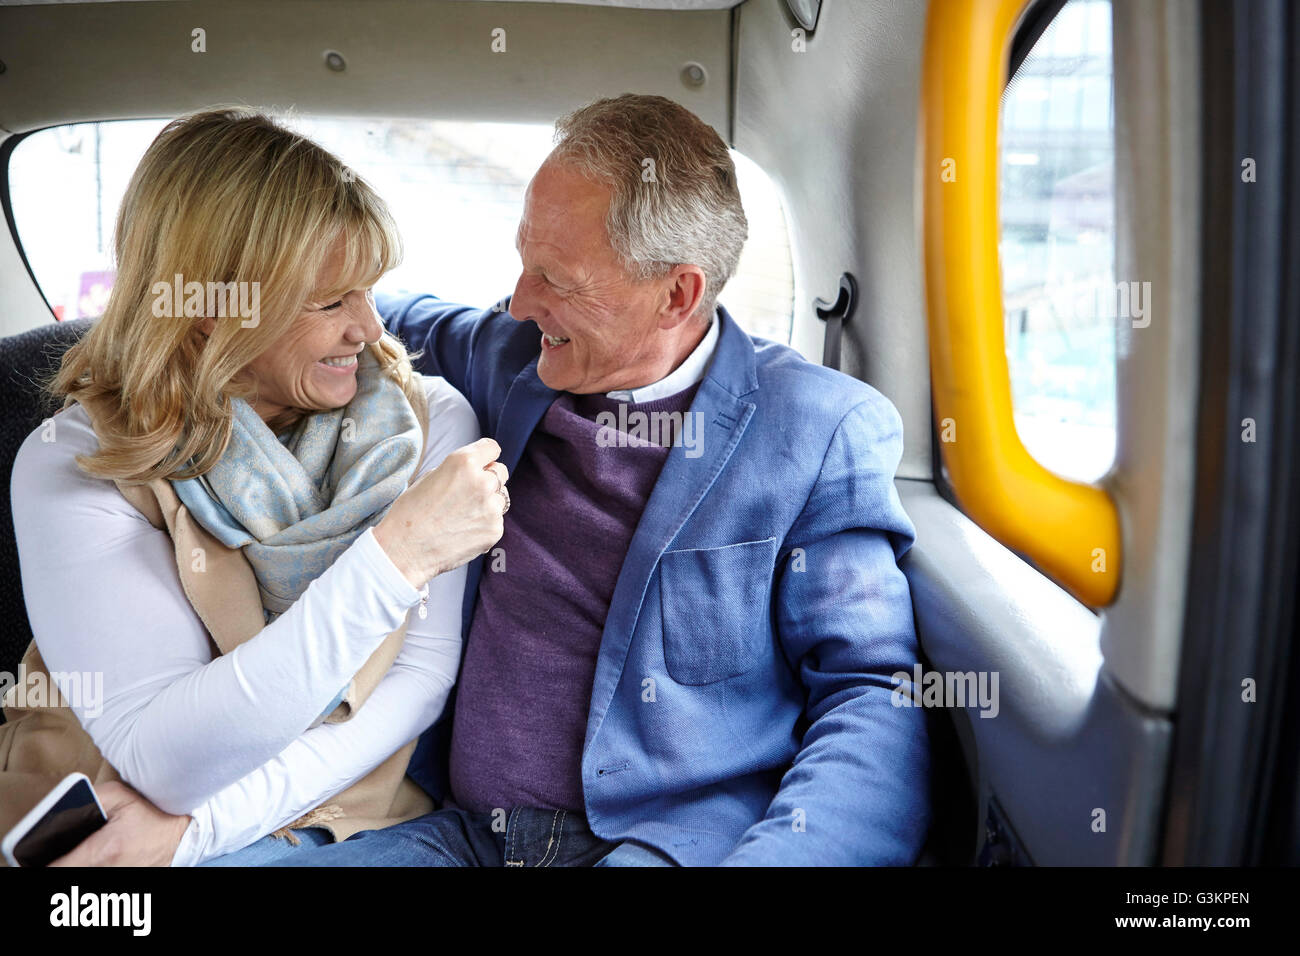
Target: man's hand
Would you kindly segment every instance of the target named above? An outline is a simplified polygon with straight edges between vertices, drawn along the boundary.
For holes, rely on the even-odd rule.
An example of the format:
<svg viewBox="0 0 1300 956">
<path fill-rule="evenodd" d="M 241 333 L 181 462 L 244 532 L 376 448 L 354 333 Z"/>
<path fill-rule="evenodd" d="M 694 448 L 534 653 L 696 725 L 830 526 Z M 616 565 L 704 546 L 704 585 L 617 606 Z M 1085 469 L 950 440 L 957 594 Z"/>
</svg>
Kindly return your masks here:
<svg viewBox="0 0 1300 956">
<path fill-rule="evenodd" d="M 107 782 L 95 788 L 108 818 L 107 823 L 67 854 L 54 861 L 50 866 L 169 866 L 192 817 L 186 815 L 178 816 L 164 813 L 133 789 L 120 782 Z"/>
</svg>

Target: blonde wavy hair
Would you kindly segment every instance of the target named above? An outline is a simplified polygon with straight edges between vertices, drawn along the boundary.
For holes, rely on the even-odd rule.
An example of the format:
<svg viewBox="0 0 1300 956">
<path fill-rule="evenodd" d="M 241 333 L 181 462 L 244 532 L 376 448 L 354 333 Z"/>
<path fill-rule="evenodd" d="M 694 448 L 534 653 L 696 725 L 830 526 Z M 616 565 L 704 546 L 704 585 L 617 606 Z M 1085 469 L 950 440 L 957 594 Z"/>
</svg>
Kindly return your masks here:
<svg viewBox="0 0 1300 956">
<path fill-rule="evenodd" d="M 254 402 L 257 386 L 242 372 L 286 331 L 311 300 L 330 301 L 352 289 L 367 288 L 401 260 L 400 238 L 389 210 L 372 188 L 323 148 L 258 111 L 234 106 L 187 115 L 167 124 L 148 148 L 125 193 L 115 227 L 116 278 L 104 313 L 79 342 L 68 350 L 47 388 L 54 397 L 96 406 L 99 450 L 76 460 L 89 475 L 135 484 L 158 478 L 187 478 L 206 473 L 224 453 L 232 431 L 234 397 Z M 171 284 L 178 274 L 189 284 L 259 282 L 260 320 L 246 328 L 239 317 L 217 318 L 209 338 L 200 329 L 201 317 L 157 317 L 152 291 L 156 283 Z M 388 332 L 367 347 L 413 402 L 419 386 L 406 349 Z M 320 269 L 340 237 L 344 248 L 343 264 L 330 289 L 313 288 Z"/>
</svg>

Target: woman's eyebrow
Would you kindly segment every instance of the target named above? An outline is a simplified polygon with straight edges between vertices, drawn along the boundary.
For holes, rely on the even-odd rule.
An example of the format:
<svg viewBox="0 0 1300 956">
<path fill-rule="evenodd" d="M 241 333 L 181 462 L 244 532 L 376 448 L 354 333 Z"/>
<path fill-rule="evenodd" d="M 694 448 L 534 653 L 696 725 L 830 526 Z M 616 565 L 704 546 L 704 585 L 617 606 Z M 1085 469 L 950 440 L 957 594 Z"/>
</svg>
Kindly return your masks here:
<svg viewBox="0 0 1300 956">
<path fill-rule="evenodd" d="M 368 287 L 361 286 L 345 288 L 331 295 L 327 294 L 333 289 L 338 287 L 326 286 L 312 291 L 306 301 L 309 303 L 328 304 L 338 300 L 355 291 L 364 291 Z"/>
</svg>

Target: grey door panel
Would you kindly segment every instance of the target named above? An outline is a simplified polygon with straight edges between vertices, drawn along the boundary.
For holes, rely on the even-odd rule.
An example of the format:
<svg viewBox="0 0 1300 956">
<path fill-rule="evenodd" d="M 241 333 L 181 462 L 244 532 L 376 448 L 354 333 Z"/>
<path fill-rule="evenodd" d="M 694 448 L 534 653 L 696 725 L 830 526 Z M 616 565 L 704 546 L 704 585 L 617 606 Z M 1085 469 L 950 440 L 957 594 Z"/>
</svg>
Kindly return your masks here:
<svg viewBox="0 0 1300 956">
<path fill-rule="evenodd" d="M 997 675 L 995 706 L 983 710 L 971 704 L 953 716 L 979 800 L 981 821 L 987 817 L 989 798 L 995 798 L 1031 861 L 1048 865 L 1140 865 L 1154 862 L 1164 777 L 1172 726 L 1166 715 L 1144 711 L 1106 676 L 1097 617 L 1011 551 L 998 543 L 939 495 L 930 481 L 898 480 L 902 501 L 917 527 L 917 541 L 903 563 L 911 585 L 921 645 L 930 668 L 943 674 L 971 672 L 983 675 L 990 690 Z"/>
</svg>

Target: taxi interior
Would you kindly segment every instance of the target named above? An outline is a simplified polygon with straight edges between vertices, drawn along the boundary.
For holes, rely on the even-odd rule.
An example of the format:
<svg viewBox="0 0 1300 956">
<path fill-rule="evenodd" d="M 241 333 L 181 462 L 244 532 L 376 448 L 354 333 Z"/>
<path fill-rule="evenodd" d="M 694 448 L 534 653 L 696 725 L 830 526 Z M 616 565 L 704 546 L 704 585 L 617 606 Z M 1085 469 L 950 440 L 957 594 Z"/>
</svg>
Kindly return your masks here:
<svg viewBox="0 0 1300 956">
<path fill-rule="evenodd" d="M 488 0 L 131 0 L 0 5 L 0 184 L 7 227 L 0 234 L 0 483 L 6 488 L 17 445 L 48 413 L 34 384 L 89 322 L 55 308 L 24 243 L 23 193 L 10 164 L 29 138 L 64 126 L 166 118 L 215 104 L 246 103 L 312 117 L 543 124 L 594 98 L 631 91 L 667 95 L 693 110 L 771 179 L 788 233 L 790 284 L 783 328 L 796 350 L 877 386 L 900 410 L 907 440 L 896 483 L 918 534 L 906 561 L 926 670 L 998 677 L 996 705 L 934 708 L 935 823 L 920 864 L 1216 865 L 1300 862 L 1300 797 L 1296 785 L 1300 659 L 1294 641 L 1300 382 L 1300 200 L 1289 186 L 1300 179 L 1300 10 L 1282 0 L 1143 0 L 612 0 L 604 2 L 492 2 Z M 1092 234 L 1120 303 L 1102 323 L 1043 317 L 1009 293 L 1028 277 L 1043 302 L 1074 280 L 1068 262 L 1099 255 L 1060 237 L 1070 230 Z M 1101 384 L 1105 451 L 1088 476 L 1035 450 L 1030 433 L 1076 453 L 1095 436 L 1049 402 L 1035 426 L 1029 403 L 1081 368 Z M 13 672 L 29 639 L 6 493 L 0 497 L 0 670 Z M 1082 142 L 1105 155 L 1039 190 L 1053 206 L 1031 238 L 1033 179 Z M 1087 340 L 1100 327 L 1102 343 L 1054 366 L 1049 339 Z M 1105 91 L 1094 104 L 1077 84 L 1096 66 Z M 1030 113 L 1044 118 L 1033 142 L 1008 123 Z M 425 291 L 440 293 L 438 261 L 424 261 Z"/>
</svg>

